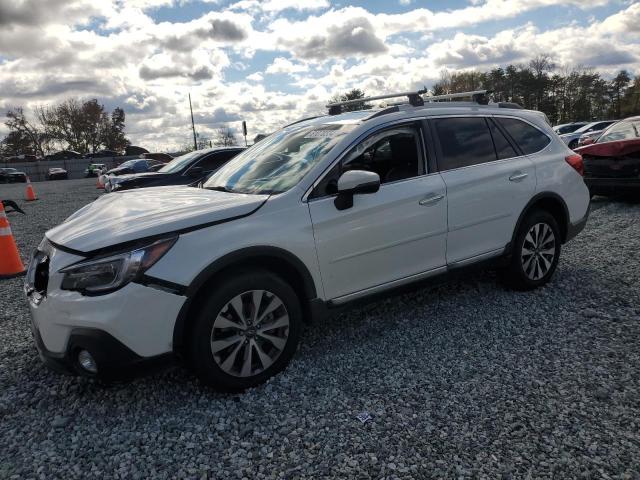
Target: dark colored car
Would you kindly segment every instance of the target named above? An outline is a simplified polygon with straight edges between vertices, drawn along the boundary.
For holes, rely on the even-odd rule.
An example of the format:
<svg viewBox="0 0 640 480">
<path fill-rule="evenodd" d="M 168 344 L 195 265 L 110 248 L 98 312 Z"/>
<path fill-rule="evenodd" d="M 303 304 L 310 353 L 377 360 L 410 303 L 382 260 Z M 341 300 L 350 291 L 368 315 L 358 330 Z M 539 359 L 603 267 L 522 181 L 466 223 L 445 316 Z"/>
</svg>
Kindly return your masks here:
<svg viewBox="0 0 640 480">
<path fill-rule="evenodd" d="M 146 173 L 109 178 L 110 186 L 106 188 L 111 191 L 119 191 L 137 188 L 159 186 L 182 185 L 194 185 L 200 182 L 246 148 L 243 147 L 220 147 L 209 149 L 199 150 L 177 157 L 167 164 L 157 172 Z"/>
<path fill-rule="evenodd" d="M 137 159 L 127 160 L 121 164 L 117 167 L 107 171 L 107 175 L 111 175 L 115 176 L 129 174 L 141 173 L 148 172 L 154 166 L 162 163 L 155 160 L 141 159 Z"/>
<path fill-rule="evenodd" d="M 640 191 L 640 115 L 622 120 L 606 129 L 593 144 L 578 148 L 576 152 L 582 155 L 584 167 L 584 179 L 592 195 L 608 195 L 618 193 L 628 193 L 634 191 Z"/>
<path fill-rule="evenodd" d="M 84 158 L 98 158 L 113 157 L 120 156 L 120 153 L 115 151 L 105 149 L 94 153 L 89 153 L 84 156 Z"/>
<path fill-rule="evenodd" d="M 59 160 L 74 159 L 83 158 L 82 154 L 78 152 L 69 150 L 62 150 L 49 155 L 45 156 L 45 160 L 52 161 Z"/>
<path fill-rule="evenodd" d="M 0 170 L 0 183 L 25 183 L 27 180 L 27 176 L 25 172 L 18 171 L 17 169 L 13 168 L 6 167 L 2 167 Z"/>
<path fill-rule="evenodd" d="M 167 163 L 171 161 L 174 157 L 169 154 L 160 152 L 156 152 L 152 153 L 144 153 L 140 155 L 140 158 L 150 159 L 159 161 L 165 163 Z"/>
<path fill-rule="evenodd" d="M 47 179 L 50 180 L 57 180 L 68 179 L 68 173 L 66 169 L 54 167 L 49 169 L 47 175 Z"/>
</svg>

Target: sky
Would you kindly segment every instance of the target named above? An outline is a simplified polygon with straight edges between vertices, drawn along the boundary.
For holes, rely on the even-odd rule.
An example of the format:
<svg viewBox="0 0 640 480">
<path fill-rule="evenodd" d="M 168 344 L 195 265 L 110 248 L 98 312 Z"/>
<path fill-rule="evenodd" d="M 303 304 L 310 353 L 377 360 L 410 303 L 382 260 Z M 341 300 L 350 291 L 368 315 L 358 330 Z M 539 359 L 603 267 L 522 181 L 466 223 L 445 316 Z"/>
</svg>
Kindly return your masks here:
<svg viewBox="0 0 640 480">
<path fill-rule="evenodd" d="M 67 98 L 97 99 L 109 109 L 119 106 L 125 110 L 128 137 L 134 143 L 156 151 L 174 150 L 190 143 L 191 133 L 188 98 L 191 93 L 197 132 L 203 138 L 211 138 L 214 129 L 225 123 L 240 134 L 240 121 L 247 121 L 249 137 L 272 131 L 299 118 L 324 113 L 328 98 L 358 87 L 370 95 L 432 87 L 444 71 L 483 70 L 512 63 L 526 63 L 538 54 L 548 54 L 559 68 L 571 66 L 592 67 L 609 78 L 622 68 L 640 75 L 640 1 L 625 0 L 455 0 L 448 1 L 384 0 L 359 1 L 309 0 L 0 0 L 0 136 L 6 133 L 4 113 L 10 108 L 21 106 L 29 112 L 36 106 L 54 104 Z"/>
</svg>

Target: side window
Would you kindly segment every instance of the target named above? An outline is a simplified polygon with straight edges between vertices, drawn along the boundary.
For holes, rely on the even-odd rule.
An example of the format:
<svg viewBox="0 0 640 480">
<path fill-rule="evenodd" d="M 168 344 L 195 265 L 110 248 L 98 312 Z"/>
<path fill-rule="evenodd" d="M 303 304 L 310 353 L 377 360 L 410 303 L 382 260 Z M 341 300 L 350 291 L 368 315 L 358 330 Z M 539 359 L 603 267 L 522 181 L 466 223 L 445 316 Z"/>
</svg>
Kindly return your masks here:
<svg viewBox="0 0 640 480">
<path fill-rule="evenodd" d="M 499 159 L 505 159 L 512 158 L 518 156 L 518 154 L 501 131 L 499 129 L 494 122 L 490 120 L 489 123 L 490 128 L 498 160 Z"/>
<path fill-rule="evenodd" d="M 374 134 L 360 143 L 348 152 L 339 164 L 335 165 L 314 190 L 309 198 L 316 198 L 337 193 L 337 181 L 342 173 L 352 170 L 363 170 L 378 173 L 382 184 L 415 177 L 424 173 L 424 164 L 420 153 L 419 130 L 413 127 L 402 126 Z"/>
<path fill-rule="evenodd" d="M 536 128 L 527 123 L 517 119 L 507 118 L 496 118 L 496 120 L 508 133 L 518 145 L 524 154 L 533 154 L 543 149 L 550 143 L 550 139 L 546 135 Z"/>
<path fill-rule="evenodd" d="M 441 155 L 439 162 L 439 169 L 443 171 L 475 165 L 497 160 L 491 135 L 486 121 L 483 117 L 455 118 L 437 118 L 433 121 L 440 145 Z"/>
<path fill-rule="evenodd" d="M 204 172 L 210 172 L 218 169 L 226 163 L 230 159 L 238 153 L 234 151 L 235 152 L 220 152 L 212 154 L 199 161 L 194 165 L 202 168 Z"/>
</svg>

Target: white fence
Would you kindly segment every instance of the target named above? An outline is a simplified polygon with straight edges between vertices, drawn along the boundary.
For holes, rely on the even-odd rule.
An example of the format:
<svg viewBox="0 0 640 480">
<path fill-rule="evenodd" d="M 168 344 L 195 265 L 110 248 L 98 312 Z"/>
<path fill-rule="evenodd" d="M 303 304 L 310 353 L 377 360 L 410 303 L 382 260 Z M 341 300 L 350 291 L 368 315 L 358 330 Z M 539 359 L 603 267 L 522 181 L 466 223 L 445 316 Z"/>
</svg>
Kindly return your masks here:
<svg viewBox="0 0 640 480">
<path fill-rule="evenodd" d="M 131 156 L 108 157 L 92 159 L 73 159 L 50 161 L 41 160 L 35 161 L 8 163 L 0 162 L 0 167 L 7 167 L 14 168 L 27 174 L 32 182 L 47 180 L 47 173 L 50 168 L 64 168 L 68 173 L 69 179 L 85 178 L 85 170 L 90 163 L 94 163 L 105 164 L 108 169 L 114 168 L 127 160 L 131 159 L 138 158 L 138 154 Z"/>
</svg>

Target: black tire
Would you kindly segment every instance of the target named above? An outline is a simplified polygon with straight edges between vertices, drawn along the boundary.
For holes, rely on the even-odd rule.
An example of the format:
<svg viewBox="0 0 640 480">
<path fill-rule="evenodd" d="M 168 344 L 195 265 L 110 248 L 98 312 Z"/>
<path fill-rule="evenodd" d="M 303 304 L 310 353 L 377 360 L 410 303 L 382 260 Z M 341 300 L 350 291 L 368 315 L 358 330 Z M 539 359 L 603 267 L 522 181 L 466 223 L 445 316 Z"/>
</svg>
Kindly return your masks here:
<svg viewBox="0 0 640 480">
<path fill-rule="evenodd" d="M 302 331 L 302 310 L 298 296 L 290 285 L 278 276 L 267 271 L 260 270 L 256 271 L 243 271 L 230 278 L 225 278 L 223 282 L 217 283 L 210 297 L 204 301 L 197 315 L 192 337 L 190 355 L 191 365 L 202 382 L 220 391 L 234 392 L 241 391 L 261 384 L 284 369 L 288 364 L 296 351 Z M 237 296 L 253 290 L 265 290 L 267 294 L 274 294 L 283 303 L 289 322 L 286 344 L 272 364 L 260 372 L 251 376 L 235 376 L 224 371 L 217 362 L 212 351 L 212 339 L 214 323 L 220 312 L 227 307 L 229 302 Z M 251 352 L 254 357 L 254 363 L 258 361 L 256 349 L 246 345 L 238 348 L 252 348 Z M 258 334 L 252 337 L 257 343 Z"/>
<path fill-rule="evenodd" d="M 513 247 L 512 255 L 504 276 L 508 286 L 517 290 L 529 290 L 537 288 L 549 282 L 558 264 L 561 248 L 561 240 L 560 231 L 556 220 L 549 212 L 538 210 L 527 215 L 522 222 L 516 235 Z M 551 244 L 544 245 L 546 249 L 538 246 L 535 250 L 537 255 L 527 255 L 525 248 L 532 246 L 527 236 L 536 225 L 546 225 L 553 235 L 553 258 L 546 252 L 552 249 Z M 536 259 L 540 267 L 535 266 Z M 548 269 L 542 274 L 544 268 Z M 543 226 L 538 228 L 543 231 Z M 532 278 L 532 268 L 534 273 Z M 540 278 L 535 278 L 540 274 Z"/>
</svg>

